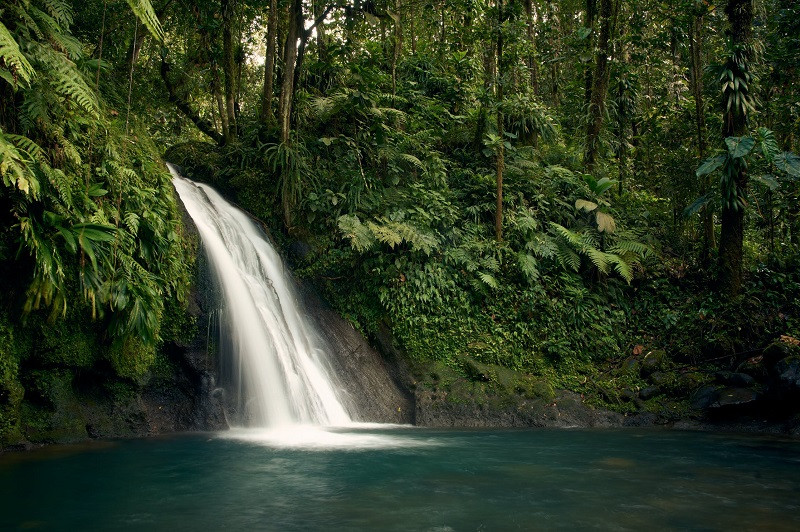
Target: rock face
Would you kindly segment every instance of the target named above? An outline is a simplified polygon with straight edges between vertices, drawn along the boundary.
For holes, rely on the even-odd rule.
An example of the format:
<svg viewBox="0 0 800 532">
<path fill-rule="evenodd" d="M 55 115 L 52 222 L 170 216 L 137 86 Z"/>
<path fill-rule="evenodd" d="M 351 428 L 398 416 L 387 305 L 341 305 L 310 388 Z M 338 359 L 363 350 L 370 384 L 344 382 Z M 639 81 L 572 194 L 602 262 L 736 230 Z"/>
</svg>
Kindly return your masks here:
<svg viewBox="0 0 800 532">
<path fill-rule="evenodd" d="M 325 337 L 330 347 L 330 361 L 342 384 L 348 392 L 348 402 L 358 421 L 406 424 L 415 423 L 414 398 L 405 385 L 407 373 L 400 359 L 381 356 L 351 324 L 336 313 L 321 299 L 311 287 L 306 284 L 301 286 L 301 293 L 307 311 Z"/>
<path fill-rule="evenodd" d="M 462 427 L 479 428 L 502 427 L 617 427 L 625 424 L 625 417 L 620 414 L 604 410 L 595 409 L 583 403 L 580 395 L 562 390 L 555 392 L 555 398 L 550 402 L 539 399 L 520 398 L 512 402 L 507 400 L 493 401 L 453 401 L 441 392 L 424 390 L 416 393 L 416 425 L 432 427 Z"/>
</svg>

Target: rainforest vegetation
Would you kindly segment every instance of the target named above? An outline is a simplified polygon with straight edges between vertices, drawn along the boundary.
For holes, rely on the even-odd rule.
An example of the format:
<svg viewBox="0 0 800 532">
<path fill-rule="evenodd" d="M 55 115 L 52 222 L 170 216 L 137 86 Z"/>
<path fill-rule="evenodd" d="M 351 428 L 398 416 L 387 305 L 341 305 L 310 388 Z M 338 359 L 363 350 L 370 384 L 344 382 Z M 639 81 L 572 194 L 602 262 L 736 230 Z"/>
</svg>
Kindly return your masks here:
<svg viewBox="0 0 800 532">
<path fill-rule="evenodd" d="M 800 4 L 792 0 L 230 0 L 3 0 L 0 14 L 0 441 L 57 439 L 72 421 L 70 404 L 103 395 L 122 401 L 145 383 L 169 375 L 169 346 L 194 333 L 189 308 L 198 245 L 184 224 L 164 161 L 180 164 L 188 177 L 210 183 L 268 225 L 300 277 L 315 285 L 333 307 L 370 338 L 388 328 L 423 385 L 476 395 L 501 392 L 511 374 L 513 393 L 526 393 L 525 382 L 582 393 L 587 401 L 623 412 L 672 409 L 673 416 L 691 415 L 692 395 L 727 371 L 754 375 L 756 392 L 779 358 L 789 369 L 800 362 L 800 141 Z"/>
</svg>

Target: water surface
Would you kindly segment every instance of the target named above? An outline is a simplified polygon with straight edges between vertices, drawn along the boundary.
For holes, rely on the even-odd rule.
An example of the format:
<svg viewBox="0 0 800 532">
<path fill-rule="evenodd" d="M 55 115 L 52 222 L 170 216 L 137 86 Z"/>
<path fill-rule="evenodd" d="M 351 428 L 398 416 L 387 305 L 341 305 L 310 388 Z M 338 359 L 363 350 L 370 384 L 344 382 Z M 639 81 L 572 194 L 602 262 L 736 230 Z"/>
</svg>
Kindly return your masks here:
<svg viewBox="0 0 800 532">
<path fill-rule="evenodd" d="M 696 530 L 800 530 L 800 442 L 763 437 L 652 430 L 440 431 L 398 427 L 365 426 L 357 429 L 325 431 L 310 429 L 292 434 L 275 431 L 239 431 L 59 448 L 0 456 L 0 529 L 85 530 L 527 530 L 568 529 L 635 530 L 689 529 Z"/>
</svg>

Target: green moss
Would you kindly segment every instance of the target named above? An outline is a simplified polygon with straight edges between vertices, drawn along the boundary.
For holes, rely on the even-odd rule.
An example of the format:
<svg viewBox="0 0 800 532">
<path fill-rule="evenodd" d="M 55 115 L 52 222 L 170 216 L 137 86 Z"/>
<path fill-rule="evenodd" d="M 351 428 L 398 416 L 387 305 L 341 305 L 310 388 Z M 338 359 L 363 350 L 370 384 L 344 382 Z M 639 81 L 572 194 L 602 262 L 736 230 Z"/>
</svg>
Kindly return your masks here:
<svg viewBox="0 0 800 532">
<path fill-rule="evenodd" d="M 143 382 L 146 378 L 150 369 L 156 358 L 156 350 L 155 346 L 146 344 L 138 338 L 128 338 L 124 340 L 116 342 L 109 351 L 108 355 L 111 363 L 117 375 L 138 382 Z"/>
<path fill-rule="evenodd" d="M 25 390 L 19 381 L 19 362 L 15 348 L 15 344 L 13 332 L 6 322 L 0 321 L 0 445 L 22 439 L 19 431 L 20 409 Z"/>
</svg>

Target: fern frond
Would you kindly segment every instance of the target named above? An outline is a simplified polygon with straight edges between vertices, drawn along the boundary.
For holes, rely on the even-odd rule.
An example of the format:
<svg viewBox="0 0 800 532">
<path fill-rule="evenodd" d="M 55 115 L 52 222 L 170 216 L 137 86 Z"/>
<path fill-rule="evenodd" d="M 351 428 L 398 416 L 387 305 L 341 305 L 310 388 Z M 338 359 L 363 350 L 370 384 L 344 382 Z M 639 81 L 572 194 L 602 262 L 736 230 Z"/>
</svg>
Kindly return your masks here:
<svg viewBox="0 0 800 532">
<path fill-rule="evenodd" d="M 337 222 L 339 229 L 343 236 L 349 240 L 353 249 L 359 252 L 363 252 L 368 250 L 373 247 L 376 241 L 374 234 L 365 226 L 361 222 L 357 216 L 353 215 L 343 215 L 338 218 Z"/>
<path fill-rule="evenodd" d="M 565 241 L 571 245 L 580 249 L 585 245 L 583 235 L 572 231 L 555 222 L 550 222 L 550 226 L 554 229 L 557 234 L 562 237 Z"/>
<path fill-rule="evenodd" d="M 619 274 L 622 277 L 626 280 L 629 284 L 633 278 L 633 273 L 631 265 L 621 257 L 615 254 L 608 253 L 607 255 L 610 261 L 614 264 L 614 268 Z"/>
<path fill-rule="evenodd" d="M 160 43 L 164 41 L 164 32 L 159 20 L 151 3 L 150 0 L 127 0 L 127 2 L 133 12 L 146 27 L 152 36 Z"/>
<path fill-rule="evenodd" d="M 499 284 L 495 278 L 491 274 L 484 272 L 478 272 L 477 275 L 480 280 L 487 286 L 493 289 L 497 289 L 499 286 Z"/>
<path fill-rule="evenodd" d="M 592 247 L 589 247 L 584 250 L 586 255 L 589 257 L 592 262 L 601 272 L 606 273 L 608 272 L 608 270 L 610 259 L 607 254 L 596 248 Z"/>
<path fill-rule="evenodd" d="M 20 49 L 18 44 L 4 24 L 0 21 L 0 59 L 5 66 L 10 72 L 13 79 L 21 79 L 26 85 L 34 78 L 35 72 L 32 66 Z M 11 84 L 16 88 L 17 84 Z"/>
<path fill-rule="evenodd" d="M 535 257 L 526 253 L 519 253 L 517 256 L 517 260 L 520 270 L 527 279 L 531 282 L 536 281 L 539 277 L 538 263 Z"/>
<path fill-rule="evenodd" d="M 404 154 L 400 154 L 400 158 L 405 161 L 410 163 L 421 170 L 425 169 L 424 165 L 421 160 L 413 155 L 406 153 L 402 153 Z"/>
<path fill-rule="evenodd" d="M 44 151 L 38 144 L 27 137 L 22 135 L 10 134 L 5 134 L 4 137 L 18 148 L 25 151 L 30 157 L 38 162 L 47 163 L 48 161 L 47 157 Z"/>
<path fill-rule="evenodd" d="M 633 240 L 621 239 L 615 242 L 613 246 L 610 247 L 609 252 L 620 254 L 625 253 L 631 253 L 643 258 L 648 256 L 652 250 L 647 244 Z"/>
<path fill-rule="evenodd" d="M 556 255 L 562 267 L 578 272 L 580 265 L 580 257 L 565 241 L 559 240 L 557 243 Z"/>
<path fill-rule="evenodd" d="M 71 6 L 63 0 L 41 0 L 47 12 L 60 26 L 64 30 L 68 30 L 73 22 L 73 12 Z"/>
</svg>

